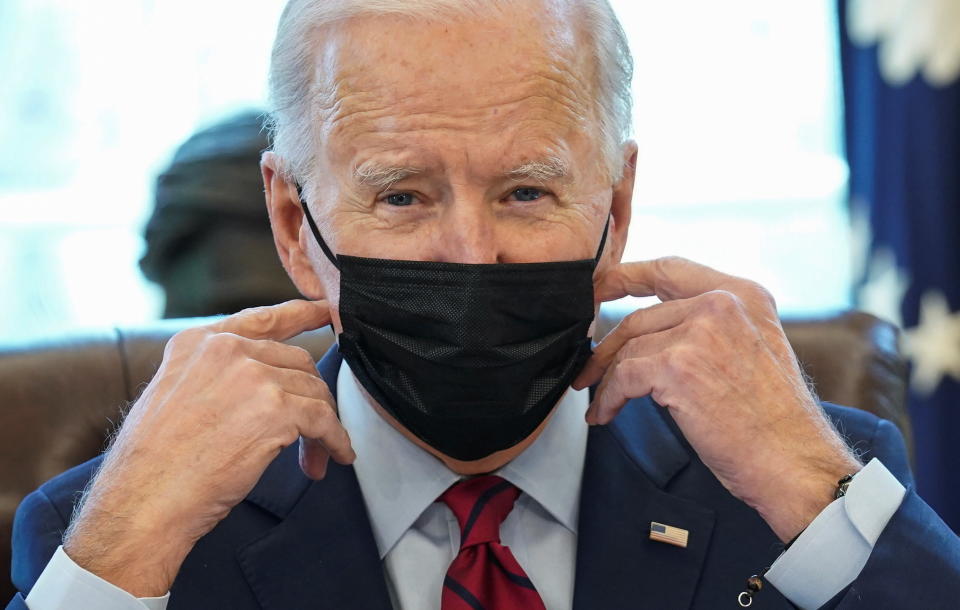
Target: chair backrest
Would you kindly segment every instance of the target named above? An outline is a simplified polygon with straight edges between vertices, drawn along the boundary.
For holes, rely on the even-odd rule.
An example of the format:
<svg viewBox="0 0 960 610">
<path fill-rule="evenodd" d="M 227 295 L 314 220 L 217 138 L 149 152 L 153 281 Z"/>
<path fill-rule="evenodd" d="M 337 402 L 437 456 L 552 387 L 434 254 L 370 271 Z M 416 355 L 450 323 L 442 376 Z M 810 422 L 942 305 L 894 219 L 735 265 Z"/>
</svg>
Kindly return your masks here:
<svg viewBox="0 0 960 610">
<path fill-rule="evenodd" d="M 99 454 L 122 415 L 122 411 L 134 401 L 160 365 L 165 344 L 176 331 L 211 321 L 206 318 L 163 320 L 142 326 L 83 332 L 59 339 L 24 345 L 0 345 L 0 562 L 0 599 L 9 598 L 13 592 L 9 581 L 11 525 L 15 509 L 24 496 L 50 477 Z M 823 318 L 783 322 L 787 335 L 822 399 L 864 409 L 896 422 L 910 443 L 910 425 L 906 407 L 906 366 L 897 349 L 897 329 L 890 324 L 861 312 L 849 312 Z M 319 359 L 334 339 L 327 328 L 304 334 L 290 342 L 303 346 Z M 622 317 L 623 310 L 603 308 L 595 336 L 604 336 Z"/>
</svg>

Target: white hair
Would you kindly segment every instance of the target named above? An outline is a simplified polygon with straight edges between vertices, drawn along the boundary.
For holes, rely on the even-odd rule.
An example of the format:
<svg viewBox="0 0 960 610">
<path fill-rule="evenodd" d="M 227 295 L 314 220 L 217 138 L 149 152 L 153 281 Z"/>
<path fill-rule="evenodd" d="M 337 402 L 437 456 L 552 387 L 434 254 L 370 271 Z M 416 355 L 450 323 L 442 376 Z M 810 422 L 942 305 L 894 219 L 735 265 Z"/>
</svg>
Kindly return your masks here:
<svg viewBox="0 0 960 610">
<path fill-rule="evenodd" d="M 431 19 L 453 15 L 481 16 L 517 0 L 289 0 L 281 15 L 272 52 L 269 82 L 270 112 L 266 121 L 272 137 L 272 148 L 281 160 L 281 170 L 287 177 L 303 184 L 311 180 L 319 136 L 313 106 L 316 96 L 332 93 L 315 91 L 315 52 L 319 47 L 318 34 L 320 29 L 337 21 L 359 16 L 388 14 Z M 632 105 L 631 90 L 633 64 L 626 37 L 621 26 L 607 0 L 573 0 L 582 20 L 583 30 L 587 35 L 596 69 L 595 114 L 600 137 L 604 166 L 612 180 L 618 180 L 623 171 L 622 146 L 630 134 Z"/>
</svg>

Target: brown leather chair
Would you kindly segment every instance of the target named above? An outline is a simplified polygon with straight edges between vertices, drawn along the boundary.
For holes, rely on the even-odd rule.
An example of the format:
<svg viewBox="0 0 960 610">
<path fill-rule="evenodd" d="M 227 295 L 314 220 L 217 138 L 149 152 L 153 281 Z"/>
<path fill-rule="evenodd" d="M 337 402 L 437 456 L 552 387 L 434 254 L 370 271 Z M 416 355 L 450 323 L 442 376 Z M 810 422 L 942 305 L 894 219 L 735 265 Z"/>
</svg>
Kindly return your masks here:
<svg viewBox="0 0 960 610">
<path fill-rule="evenodd" d="M 15 509 L 25 495 L 51 477 L 100 453 L 125 407 L 134 401 L 161 361 L 165 343 L 177 330 L 209 322 L 210 318 L 166 320 L 139 327 L 80 332 L 68 337 L 28 345 L 0 346 L 0 494 L 0 568 L 6 576 L 0 578 L 0 600 L 9 599 L 13 592 L 9 579 L 11 526 Z M 823 318 L 785 322 L 786 333 L 822 399 L 861 408 L 896 422 L 910 444 L 911 430 L 905 404 L 906 366 L 898 351 L 896 327 L 867 314 L 851 312 Z M 308 349 L 316 358 L 323 354 L 333 339 L 329 328 L 296 337 L 292 342 Z M 603 311 L 596 335 L 600 338 L 614 325 L 623 313 L 611 308 Z"/>
</svg>

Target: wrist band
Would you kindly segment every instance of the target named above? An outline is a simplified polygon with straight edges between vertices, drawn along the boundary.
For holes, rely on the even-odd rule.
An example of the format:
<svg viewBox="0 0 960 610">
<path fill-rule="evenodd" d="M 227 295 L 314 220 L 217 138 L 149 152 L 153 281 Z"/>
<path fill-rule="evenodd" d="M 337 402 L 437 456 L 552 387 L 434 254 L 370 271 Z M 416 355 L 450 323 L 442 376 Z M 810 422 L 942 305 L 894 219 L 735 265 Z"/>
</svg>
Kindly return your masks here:
<svg viewBox="0 0 960 610">
<path fill-rule="evenodd" d="M 763 587 L 763 579 L 770 568 L 769 566 L 762 570 L 759 574 L 755 574 L 749 577 L 746 582 L 746 590 L 740 592 L 737 598 L 738 603 L 741 607 L 746 608 L 751 606 L 753 601 L 753 596 L 757 594 Z M 838 499 L 845 496 L 849 486 L 854 477 L 854 474 L 847 474 L 837 482 L 837 487 L 834 494 L 834 498 Z M 803 530 L 786 543 L 781 554 L 787 551 L 806 529 L 805 527 Z"/>
<path fill-rule="evenodd" d="M 852 474 L 848 474 L 841 478 L 838 482 L 836 491 L 834 497 L 838 499 L 845 496 L 847 492 L 849 486 L 853 479 L 854 475 Z"/>
</svg>

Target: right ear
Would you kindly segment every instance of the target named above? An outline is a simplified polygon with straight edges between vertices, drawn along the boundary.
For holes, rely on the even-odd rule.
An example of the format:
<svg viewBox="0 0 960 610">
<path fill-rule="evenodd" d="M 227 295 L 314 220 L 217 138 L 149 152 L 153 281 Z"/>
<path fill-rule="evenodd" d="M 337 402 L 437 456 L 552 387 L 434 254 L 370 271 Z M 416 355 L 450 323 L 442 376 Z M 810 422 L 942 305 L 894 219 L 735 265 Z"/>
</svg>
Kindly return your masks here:
<svg viewBox="0 0 960 610">
<path fill-rule="evenodd" d="M 288 180 L 281 170 L 281 159 L 271 151 L 266 151 L 262 155 L 260 165 L 265 191 L 265 198 L 276 248 L 282 264 L 287 273 L 302 295 L 310 299 L 317 300 L 325 298 L 325 290 L 312 264 L 306 245 L 307 241 L 305 237 L 310 235 L 299 199 L 296 185 Z"/>
</svg>

